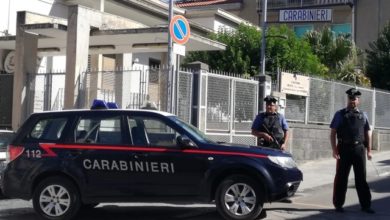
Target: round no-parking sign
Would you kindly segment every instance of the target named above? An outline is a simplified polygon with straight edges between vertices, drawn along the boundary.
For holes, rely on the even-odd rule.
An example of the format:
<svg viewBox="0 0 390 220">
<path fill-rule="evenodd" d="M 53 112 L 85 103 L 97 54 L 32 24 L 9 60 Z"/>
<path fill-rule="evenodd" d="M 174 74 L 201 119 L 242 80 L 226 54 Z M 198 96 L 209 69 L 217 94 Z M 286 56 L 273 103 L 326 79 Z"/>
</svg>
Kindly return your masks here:
<svg viewBox="0 0 390 220">
<path fill-rule="evenodd" d="M 170 34 L 172 38 L 173 41 L 178 44 L 185 44 L 189 40 L 190 34 L 190 27 L 188 22 L 184 16 L 179 15 L 175 15 L 171 20 L 169 27 Z"/>
</svg>

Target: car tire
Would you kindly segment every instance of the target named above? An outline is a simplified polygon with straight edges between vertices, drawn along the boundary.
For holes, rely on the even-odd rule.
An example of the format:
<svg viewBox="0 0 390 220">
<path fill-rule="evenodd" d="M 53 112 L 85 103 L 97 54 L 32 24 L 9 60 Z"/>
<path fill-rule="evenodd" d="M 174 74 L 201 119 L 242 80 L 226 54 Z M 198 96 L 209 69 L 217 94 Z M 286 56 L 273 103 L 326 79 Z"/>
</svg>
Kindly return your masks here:
<svg viewBox="0 0 390 220">
<path fill-rule="evenodd" d="M 33 193 L 33 206 L 36 212 L 45 219 L 54 220 L 65 220 L 72 219 L 76 215 L 79 210 L 81 205 L 80 196 L 78 191 L 75 185 L 68 179 L 63 177 L 55 176 L 54 177 L 50 177 L 43 180 L 38 184 Z"/>
<path fill-rule="evenodd" d="M 259 183 L 248 177 L 243 175 L 233 175 L 223 180 L 219 185 L 216 191 L 215 200 L 216 206 L 218 211 L 223 218 L 227 220 L 252 220 L 257 218 L 260 214 L 263 208 L 264 200 L 264 191 L 261 187 Z"/>
</svg>

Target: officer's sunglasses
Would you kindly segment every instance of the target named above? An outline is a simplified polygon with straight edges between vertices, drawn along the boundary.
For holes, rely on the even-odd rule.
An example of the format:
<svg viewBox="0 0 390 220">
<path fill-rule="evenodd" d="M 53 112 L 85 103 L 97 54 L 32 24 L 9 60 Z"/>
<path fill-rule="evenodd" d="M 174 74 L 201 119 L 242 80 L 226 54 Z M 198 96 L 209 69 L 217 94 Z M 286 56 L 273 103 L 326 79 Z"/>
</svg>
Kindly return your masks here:
<svg viewBox="0 0 390 220">
<path fill-rule="evenodd" d="M 356 96 L 349 96 L 349 98 L 348 96 L 349 100 L 354 101 L 359 98 Z"/>
<path fill-rule="evenodd" d="M 270 102 L 266 102 L 266 106 L 275 106 L 277 104 Z"/>
</svg>

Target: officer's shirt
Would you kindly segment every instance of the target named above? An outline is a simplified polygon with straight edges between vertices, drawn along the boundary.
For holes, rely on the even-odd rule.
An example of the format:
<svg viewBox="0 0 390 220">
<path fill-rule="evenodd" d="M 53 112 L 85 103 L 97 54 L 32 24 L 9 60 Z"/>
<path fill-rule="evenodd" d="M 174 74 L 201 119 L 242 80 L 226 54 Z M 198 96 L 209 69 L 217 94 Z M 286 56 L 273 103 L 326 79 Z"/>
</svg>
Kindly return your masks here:
<svg viewBox="0 0 390 220">
<path fill-rule="evenodd" d="M 330 125 L 330 128 L 335 129 L 337 130 L 339 127 L 343 119 L 342 112 L 342 110 L 340 110 L 335 113 L 335 114 Z M 370 127 L 367 115 L 364 111 L 363 114 L 363 115 L 365 119 L 365 123 L 364 130 L 366 131 L 370 130 Z M 358 108 L 357 111 L 359 112 Z"/>
<path fill-rule="evenodd" d="M 256 130 L 258 130 L 261 126 L 262 125 L 266 114 L 268 114 L 269 113 L 265 113 L 263 114 L 261 113 L 257 115 L 252 125 L 251 129 Z M 282 114 L 279 114 L 279 121 L 281 125 L 283 130 L 286 131 L 288 130 L 288 126 L 287 122 L 285 118 Z M 276 112 L 275 114 L 277 114 Z"/>
</svg>

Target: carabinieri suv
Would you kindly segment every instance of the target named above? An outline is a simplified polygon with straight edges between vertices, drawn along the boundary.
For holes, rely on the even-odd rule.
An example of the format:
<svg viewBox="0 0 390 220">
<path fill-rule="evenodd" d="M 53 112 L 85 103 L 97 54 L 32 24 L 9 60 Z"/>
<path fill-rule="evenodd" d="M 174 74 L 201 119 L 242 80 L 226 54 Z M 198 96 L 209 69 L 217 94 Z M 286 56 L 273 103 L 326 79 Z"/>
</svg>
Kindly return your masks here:
<svg viewBox="0 0 390 220">
<path fill-rule="evenodd" d="M 100 203 L 140 201 L 186 203 L 191 202 L 206 203 L 215 202 L 218 211 L 223 218 L 231 220 L 254 219 L 260 215 L 264 204 L 293 196 L 302 180 L 302 174 L 289 153 L 255 146 L 217 143 L 209 139 L 195 127 L 183 121 L 174 115 L 157 111 L 143 110 L 95 109 L 93 110 L 74 110 L 53 112 L 33 113 L 18 131 L 8 150 L 7 166 L 2 176 L 1 186 L 5 195 L 11 198 L 18 198 L 32 201 L 35 211 L 44 218 L 53 220 L 72 219 L 81 208 L 92 207 Z"/>
</svg>

